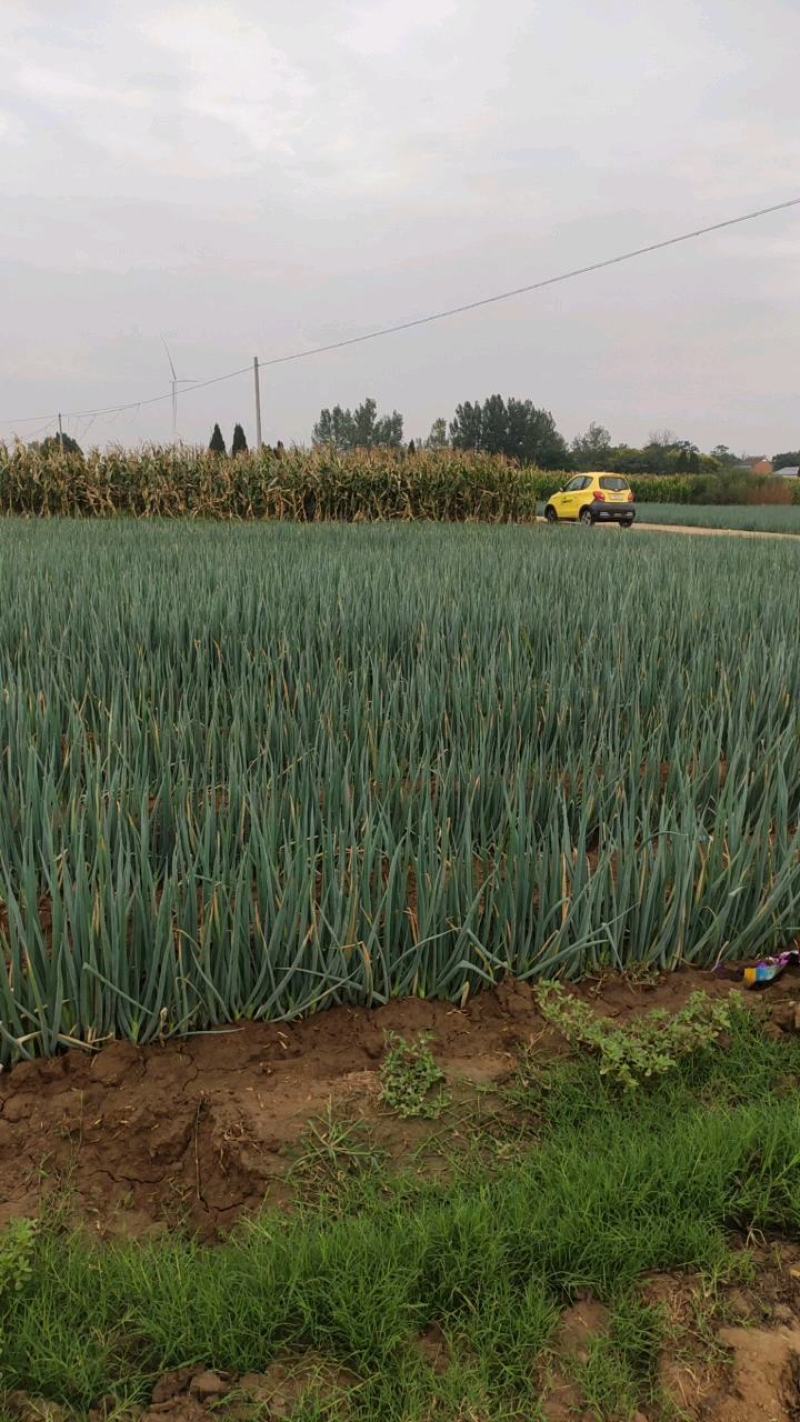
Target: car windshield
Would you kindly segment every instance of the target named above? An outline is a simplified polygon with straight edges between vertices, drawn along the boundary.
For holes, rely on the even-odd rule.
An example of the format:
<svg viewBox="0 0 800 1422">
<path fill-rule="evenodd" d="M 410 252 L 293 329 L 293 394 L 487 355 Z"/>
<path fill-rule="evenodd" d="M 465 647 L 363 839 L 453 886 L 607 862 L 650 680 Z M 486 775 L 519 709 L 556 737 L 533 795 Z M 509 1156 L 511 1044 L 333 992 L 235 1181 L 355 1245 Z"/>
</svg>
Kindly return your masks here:
<svg viewBox="0 0 800 1422">
<path fill-rule="evenodd" d="M 628 490 L 629 486 L 627 482 L 624 478 L 615 476 L 605 476 L 600 478 L 599 484 L 602 489 L 610 491 L 623 491 Z"/>
</svg>

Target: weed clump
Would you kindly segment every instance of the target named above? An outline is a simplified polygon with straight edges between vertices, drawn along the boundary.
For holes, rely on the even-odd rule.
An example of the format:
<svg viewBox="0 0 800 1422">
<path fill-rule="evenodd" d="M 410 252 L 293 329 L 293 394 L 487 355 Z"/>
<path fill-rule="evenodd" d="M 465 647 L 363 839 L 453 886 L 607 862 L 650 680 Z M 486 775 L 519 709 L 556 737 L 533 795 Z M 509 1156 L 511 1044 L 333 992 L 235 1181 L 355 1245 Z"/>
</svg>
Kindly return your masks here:
<svg viewBox="0 0 800 1422">
<path fill-rule="evenodd" d="M 36 1221 L 24 1218 L 12 1220 L 0 1236 L 0 1364 L 5 1346 L 7 1329 L 11 1324 L 15 1304 L 29 1283 L 32 1273 L 32 1258 L 37 1226 Z M 0 1382 L 2 1379 L 2 1369 L 0 1365 Z"/>
<path fill-rule="evenodd" d="M 567 994 L 559 983 L 542 983 L 537 992 L 539 1009 L 548 1023 L 558 1029 L 574 1049 L 586 1051 L 599 1058 L 600 1072 L 629 1090 L 636 1088 L 646 1079 L 671 1072 L 681 1059 L 708 1048 L 731 1026 L 731 1005 L 727 1002 L 716 1002 L 703 992 L 694 992 L 684 1007 L 674 1015 L 658 1008 L 624 1026 L 618 1026 L 605 1016 L 595 1014 L 587 1004 Z"/>
<path fill-rule="evenodd" d="M 430 1048 L 431 1034 L 420 1034 L 412 1043 L 397 1034 L 390 1034 L 387 1039 L 388 1048 L 380 1073 L 382 1086 L 381 1102 L 402 1118 L 436 1119 L 449 1102 L 449 1095 L 441 1087 L 446 1075 L 436 1063 Z"/>
</svg>

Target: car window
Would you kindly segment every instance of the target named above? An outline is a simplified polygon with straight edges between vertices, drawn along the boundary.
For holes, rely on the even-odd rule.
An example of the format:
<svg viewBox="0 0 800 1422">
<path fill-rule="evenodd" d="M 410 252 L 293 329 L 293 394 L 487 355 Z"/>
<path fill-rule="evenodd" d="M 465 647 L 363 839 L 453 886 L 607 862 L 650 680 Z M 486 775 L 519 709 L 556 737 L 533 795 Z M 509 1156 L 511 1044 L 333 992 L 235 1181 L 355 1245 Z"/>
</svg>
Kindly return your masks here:
<svg viewBox="0 0 800 1422">
<path fill-rule="evenodd" d="M 616 476 L 604 476 L 599 479 L 599 484 L 602 489 L 610 491 L 621 491 L 628 490 L 629 486 L 627 482 L 624 478 Z"/>
<path fill-rule="evenodd" d="M 585 486 L 581 477 L 575 477 L 564 486 L 563 492 L 574 492 L 579 490 Z"/>
<path fill-rule="evenodd" d="M 582 489 L 586 489 L 590 487 L 592 482 L 591 476 L 588 475 L 583 477 L 579 487 Z"/>
</svg>

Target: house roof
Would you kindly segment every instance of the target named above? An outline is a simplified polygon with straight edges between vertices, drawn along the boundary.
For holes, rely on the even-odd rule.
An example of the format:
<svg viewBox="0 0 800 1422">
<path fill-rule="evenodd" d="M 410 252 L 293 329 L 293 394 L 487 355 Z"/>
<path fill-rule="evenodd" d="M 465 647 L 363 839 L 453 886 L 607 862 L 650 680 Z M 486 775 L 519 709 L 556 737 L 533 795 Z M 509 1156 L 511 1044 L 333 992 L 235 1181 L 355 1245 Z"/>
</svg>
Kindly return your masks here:
<svg viewBox="0 0 800 1422">
<path fill-rule="evenodd" d="M 800 477 L 800 466 L 785 466 L 775 471 L 777 477 L 785 478 Z"/>
</svg>

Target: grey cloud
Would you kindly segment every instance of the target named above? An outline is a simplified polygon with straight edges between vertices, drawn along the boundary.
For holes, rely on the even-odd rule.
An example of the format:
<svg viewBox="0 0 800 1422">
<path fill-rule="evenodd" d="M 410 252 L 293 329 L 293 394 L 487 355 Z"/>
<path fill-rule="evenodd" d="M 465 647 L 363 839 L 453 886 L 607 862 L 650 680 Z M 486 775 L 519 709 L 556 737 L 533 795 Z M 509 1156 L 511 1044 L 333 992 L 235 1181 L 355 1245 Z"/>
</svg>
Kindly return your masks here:
<svg viewBox="0 0 800 1422">
<path fill-rule="evenodd" d="M 166 388 L 161 332 L 169 332 L 182 368 L 200 377 L 353 333 L 515 285 L 786 196 L 797 181 L 800 138 L 791 103 L 800 21 L 795 0 L 607 0 L 541 1 L 389 0 L 195 0 L 117 0 L 4 0 L 0 12 L 0 276 L 4 341 L 0 346 L 0 418 L 142 398 Z M 796 444 L 797 215 L 789 215 L 443 325 L 270 372 L 265 379 L 266 426 L 271 438 L 306 438 L 321 403 L 352 403 L 367 393 L 406 412 L 409 431 L 421 431 L 459 400 L 503 389 L 549 406 L 568 435 L 597 418 L 632 441 L 665 424 L 702 443 L 771 448 Z M 181 402 L 181 433 L 204 439 L 213 420 L 250 419 L 247 379 L 188 396 Z M 169 433 L 169 405 L 93 424 L 92 439 L 163 437 Z"/>
</svg>

